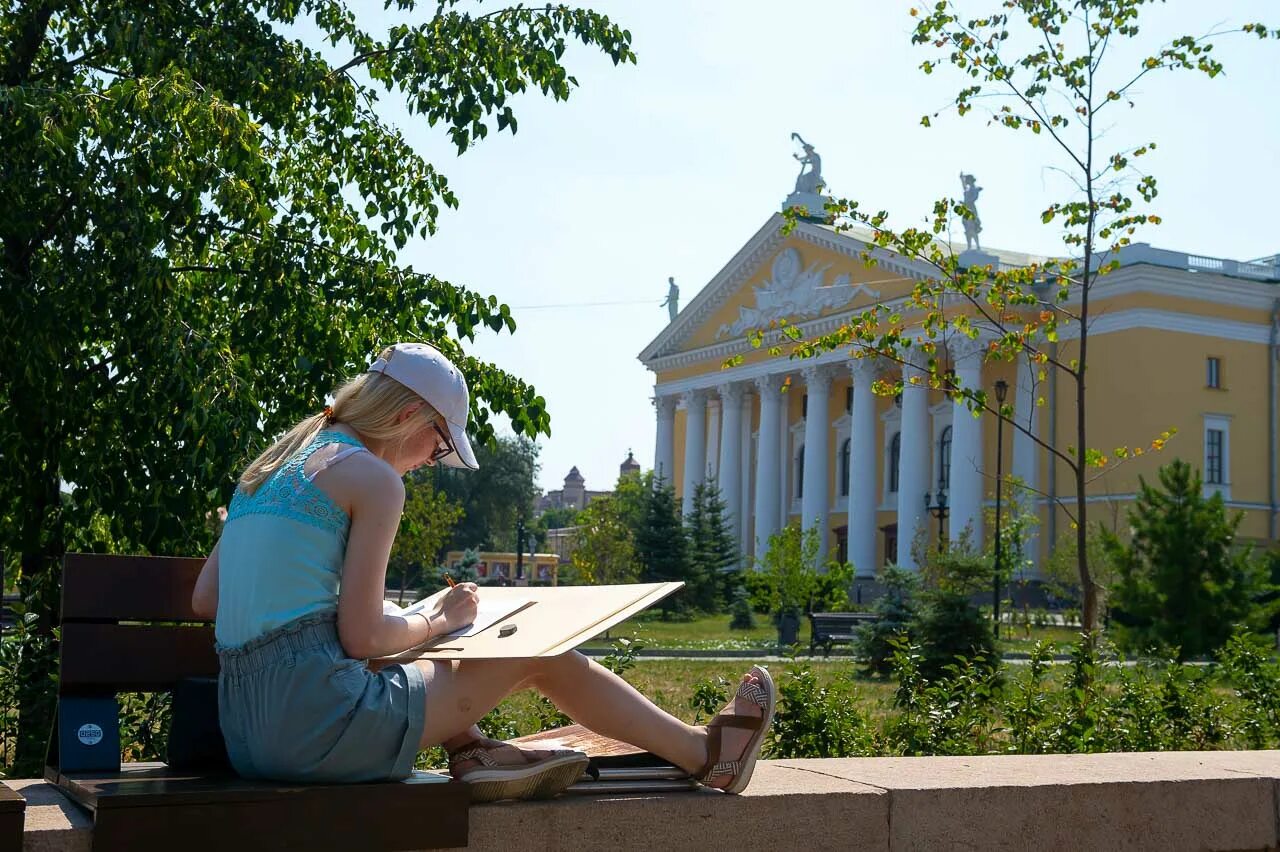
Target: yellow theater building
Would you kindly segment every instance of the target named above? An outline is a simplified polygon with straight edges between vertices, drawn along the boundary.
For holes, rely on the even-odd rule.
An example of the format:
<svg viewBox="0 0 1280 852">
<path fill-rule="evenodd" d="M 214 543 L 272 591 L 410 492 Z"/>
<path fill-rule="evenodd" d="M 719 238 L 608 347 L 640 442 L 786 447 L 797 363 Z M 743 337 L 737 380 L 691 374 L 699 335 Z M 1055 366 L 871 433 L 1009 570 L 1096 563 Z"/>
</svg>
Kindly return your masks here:
<svg viewBox="0 0 1280 852">
<path fill-rule="evenodd" d="M 971 416 L 966 405 L 937 390 L 908 384 L 897 399 L 872 394 L 875 377 L 909 376 L 915 367 L 851 358 L 847 348 L 802 360 L 752 347 L 746 334 L 781 318 L 797 325 L 806 339 L 833 331 L 870 305 L 902 303 L 918 280 L 937 277 L 928 265 L 875 248 L 878 265 L 869 268 L 860 258 L 870 247 L 856 234 L 806 220 L 784 237 L 784 217 L 773 214 L 638 357 L 654 375 L 656 419 L 655 470 L 673 485 L 687 514 L 697 482 L 715 480 L 744 554 L 762 555 L 770 535 L 794 520 L 819 528 L 827 550 L 853 563 L 860 578 L 869 578 L 887 561 L 914 568 L 911 544 L 916 535 L 956 539 L 967 526 L 979 544 L 984 541 L 984 509 L 994 503 L 997 462 L 997 418 Z M 1092 287 L 1087 395 L 1088 443 L 1109 454 L 1116 446 L 1143 446 L 1171 427 L 1178 431 L 1164 449 L 1114 467 L 1090 484 L 1089 520 L 1122 526 L 1142 476 L 1152 483 L 1158 467 L 1180 456 L 1202 472 L 1206 491 L 1221 492 L 1229 509 L 1244 513 L 1240 536 L 1261 544 L 1277 540 L 1277 378 L 1280 326 L 1280 256 L 1242 263 L 1135 244 L 1119 251 L 1119 267 Z M 1061 449 L 1075 442 L 1075 382 L 1064 376 L 1040 381 L 1027 362 L 986 361 L 983 340 L 950 342 L 940 354 L 966 387 L 1006 382 L 1015 420 L 1036 436 Z M 1054 499 L 1075 505 L 1074 477 L 1027 434 L 1005 423 L 1001 469 L 1029 486 L 1019 500 L 1040 518 L 1028 551 L 1030 577 L 1071 521 Z M 1044 259 L 1011 251 L 971 249 L 960 256 L 965 265 L 1023 266 Z M 1078 327 L 1062 326 L 1059 345 L 1062 361 L 1072 358 Z M 945 530 L 925 507 L 946 493 Z M 743 355 L 742 364 L 725 369 L 726 358 Z"/>
</svg>

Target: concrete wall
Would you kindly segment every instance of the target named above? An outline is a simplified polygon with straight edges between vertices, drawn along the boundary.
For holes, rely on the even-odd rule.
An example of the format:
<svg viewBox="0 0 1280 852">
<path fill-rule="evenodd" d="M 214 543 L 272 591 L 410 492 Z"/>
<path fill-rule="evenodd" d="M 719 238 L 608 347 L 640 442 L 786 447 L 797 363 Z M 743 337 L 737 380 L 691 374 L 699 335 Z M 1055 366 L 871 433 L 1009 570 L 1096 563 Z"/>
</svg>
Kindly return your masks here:
<svg viewBox="0 0 1280 852">
<path fill-rule="evenodd" d="M 551 802 L 478 805 L 471 809 L 470 849 L 485 852 L 520 848 L 526 852 L 561 850 L 815 850 L 1256 850 L 1280 848 L 1280 751 L 790 760 L 762 762 L 746 793 L 734 798 L 710 791 L 657 796 L 565 797 Z M 89 852 L 91 827 L 83 814 L 42 781 L 7 782 L 29 798 L 24 851 Z M 423 825 L 424 849 L 430 846 L 430 825 Z"/>
</svg>

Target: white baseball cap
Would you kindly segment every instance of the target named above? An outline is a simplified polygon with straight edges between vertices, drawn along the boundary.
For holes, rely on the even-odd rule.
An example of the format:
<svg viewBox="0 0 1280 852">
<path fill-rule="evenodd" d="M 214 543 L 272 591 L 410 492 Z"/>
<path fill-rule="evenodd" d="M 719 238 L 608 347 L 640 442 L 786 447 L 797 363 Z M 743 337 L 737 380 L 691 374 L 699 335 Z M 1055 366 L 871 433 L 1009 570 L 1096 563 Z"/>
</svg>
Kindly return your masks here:
<svg viewBox="0 0 1280 852">
<path fill-rule="evenodd" d="M 442 416 L 446 424 L 454 451 L 439 460 L 448 466 L 475 470 L 479 467 L 465 431 L 469 416 L 469 394 L 465 379 L 461 373 L 438 349 L 424 343 L 397 343 L 391 347 L 386 357 L 378 357 L 366 371 L 381 373 L 394 379 L 415 392 Z"/>
</svg>

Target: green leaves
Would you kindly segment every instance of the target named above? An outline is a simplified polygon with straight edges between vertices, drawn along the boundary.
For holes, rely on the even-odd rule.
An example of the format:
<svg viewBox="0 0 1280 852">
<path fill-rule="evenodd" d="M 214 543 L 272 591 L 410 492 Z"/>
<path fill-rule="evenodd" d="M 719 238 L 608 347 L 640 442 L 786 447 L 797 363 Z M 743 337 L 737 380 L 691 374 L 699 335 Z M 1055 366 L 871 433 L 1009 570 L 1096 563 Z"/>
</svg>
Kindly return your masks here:
<svg viewBox="0 0 1280 852">
<path fill-rule="evenodd" d="M 319 411 L 329 391 L 366 366 L 379 348 L 398 339 L 434 341 L 456 360 L 471 386 L 476 437 L 490 440 L 493 414 L 505 414 L 521 436 L 550 432 L 545 400 L 521 379 L 467 355 L 460 345 L 484 330 L 513 332 L 516 320 L 498 300 L 402 264 L 397 251 L 434 233 L 441 209 L 458 203 L 447 180 L 386 120 L 388 96 L 449 133 L 461 151 L 493 128 L 516 130 L 512 96 L 533 88 L 562 100 L 576 84 L 561 60 L 570 41 L 598 48 L 618 63 L 634 61 L 629 34 L 597 13 L 560 6 L 464 14 L 446 0 L 420 26 L 394 26 L 379 38 L 362 29 L 351 4 L 335 1 L 114 0 L 95 4 L 20 4 L 0 17 L 0 353 L 0 407 L 27 413 L 0 421 L 0 550 L 23 564 L 22 592 L 30 598 L 72 548 L 184 554 L 207 552 L 217 532 L 216 509 L 229 501 L 238 471 L 275 436 L 302 417 Z M 310 16 L 332 54 L 352 57 L 343 70 L 292 34 Z M 42 629 L 51 625 L 57 596 L 47 595 L 36 608 Z M 41 736 L 39 715 L 27 706 L 35 739 Z"/>
</svg>

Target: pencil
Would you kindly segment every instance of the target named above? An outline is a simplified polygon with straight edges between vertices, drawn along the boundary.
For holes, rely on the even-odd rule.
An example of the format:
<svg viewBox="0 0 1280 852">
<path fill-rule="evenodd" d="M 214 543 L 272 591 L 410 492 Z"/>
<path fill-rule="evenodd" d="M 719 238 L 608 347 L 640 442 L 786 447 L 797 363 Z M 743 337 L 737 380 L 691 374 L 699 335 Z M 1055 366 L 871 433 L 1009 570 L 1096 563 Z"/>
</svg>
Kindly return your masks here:
<svg viewBox="0 0 1280 852">
<path fill-rule="evenodd" d="M 456 587 L 456 583 L 447 572 L 444 576 L 450 588 Z"/>
</svg>

